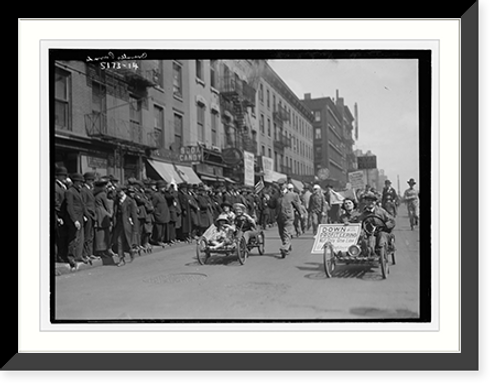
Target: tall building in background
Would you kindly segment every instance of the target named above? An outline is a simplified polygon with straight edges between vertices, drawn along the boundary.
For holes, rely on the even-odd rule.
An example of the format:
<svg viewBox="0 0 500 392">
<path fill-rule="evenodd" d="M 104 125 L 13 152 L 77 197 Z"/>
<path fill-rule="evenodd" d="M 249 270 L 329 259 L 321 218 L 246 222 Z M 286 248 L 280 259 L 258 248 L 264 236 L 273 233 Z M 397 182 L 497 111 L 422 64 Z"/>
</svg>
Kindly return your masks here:
<svg viewBox="0 0 500 392">
<path fill-rule="evenodd" d="M 332 184 L 335 188 L 340 189 L 344 188 L 348 178 L 348 172 L 352 171 L 356 169 L 356 160 L 353 152 L 354 138 L 352 134 L 354 128 L 353 123 L 355 118 L 351 113 L 348 107 L 344 104 L 343 98 L 339 98 L 337 90 L 337 103 L 330 97 L 312 98 L 310 94 L 305 94 L 304 98 L 301 102 L 313 113 L 314 159 L 314 168 L 316 175 L 326 168 L 329 176 L 325 181 Z"/>
</svg>

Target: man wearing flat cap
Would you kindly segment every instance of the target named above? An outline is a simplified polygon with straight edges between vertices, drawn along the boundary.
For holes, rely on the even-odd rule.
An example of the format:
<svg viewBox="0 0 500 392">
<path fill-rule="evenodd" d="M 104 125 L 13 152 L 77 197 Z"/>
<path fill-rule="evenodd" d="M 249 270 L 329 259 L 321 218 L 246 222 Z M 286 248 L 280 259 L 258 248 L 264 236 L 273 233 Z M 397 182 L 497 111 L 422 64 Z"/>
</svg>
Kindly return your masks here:
<svg viewBox="0 0 500 392">
<path fill-rule="evenodd" d="M 391 180 L 385 180 L 385 186 L 382 192 L 382 207 L 391 214 L 396 217 L 397 215 L 398 196 L 396 190 L 392 186 Z"/>
<path fill-rule="evenodd" d="M 83 244 L 84 238 L 83 233 L 83 229 L 85 210 L 85 204 L 81 192 L 84 181 L 83 175 L 76 173 L 70 176 L 73 185 L 65 192 L 63 204 L 61 208 L 63 212 L 65 226 L 67 227 L 68 241 L 68 252 L 67 259 L 72 269 L 77 269 L 77 262 L 83 262 L 82 254 L 83 250 Z"/>
<path fill-rule="evenodd" d="M 384 209 L 377 205 L 378 198 L 376 194 L 372 192 L 366 192 L 363 196 L 363 210 L 357 219 L 357 222 L 362 222 L 367 216 L 374 215 L 378 218 L 385 223 L 385 227 L 377 234 L 376 245 L 377 249 L 387 245 L 389 236 L 392 235 L 392 232 L 396 224 L 395 218 Z"/>
</svg>

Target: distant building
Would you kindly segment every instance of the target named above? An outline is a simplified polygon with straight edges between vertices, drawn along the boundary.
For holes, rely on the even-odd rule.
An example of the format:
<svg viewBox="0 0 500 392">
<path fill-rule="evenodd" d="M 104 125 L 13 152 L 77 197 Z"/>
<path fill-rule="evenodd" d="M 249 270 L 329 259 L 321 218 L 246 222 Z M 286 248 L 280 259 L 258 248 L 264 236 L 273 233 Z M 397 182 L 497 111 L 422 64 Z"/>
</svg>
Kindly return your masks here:
<svg viewBox="0 0 500 392">
<path fill-rule="evenodd" d="M 348 172 L 356 170 L 356 158 L 353 151 L 354 142 L 353 131 L 354 127 L 353 123 L 355 119 L 348 107 L 344 105 L 344 100 L 338 96 L 337 90 L 337 103 L 331 97 L 312 98 L 310 94 L 305 94 L 304 98 L 301 102 L 310 109 L 314 116 L 313 128 L 314 136 L 314 163 L 315 173 L 317 173 L 322 169 L 328 169 L 329 177 L 334 186 L 340 189 L 344 187 L 348 180 Z"/>
</svg>

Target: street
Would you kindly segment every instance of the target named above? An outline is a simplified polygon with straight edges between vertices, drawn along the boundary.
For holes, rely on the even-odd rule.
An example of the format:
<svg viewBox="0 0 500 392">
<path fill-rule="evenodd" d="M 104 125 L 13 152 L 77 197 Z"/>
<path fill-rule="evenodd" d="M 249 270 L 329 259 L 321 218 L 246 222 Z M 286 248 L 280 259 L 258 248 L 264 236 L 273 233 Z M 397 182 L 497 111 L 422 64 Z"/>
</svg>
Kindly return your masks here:
<svg viewBox="0 0 500 392">
<path fill-rule="evenodd" d="M 118 268 L 108 261 L 102 266 L 55 277 L 55 319 L 59 321 L 80 320 L 142 320 L 205 321 L 230 320 L 235 321 L 310 320 L 391 319 L 419 318 L 419 227 L 410 232 L 406 209 L 401 207 L 397 218 L 396 235 L 396 265 L 391 265 L 388 279 L 382 280 L 380 269 L 354 266 L 338 266 L 332 278 L 327 278 L 324 271 L 322 255 L 312 255 L 313 236 L 311 231 L 292 239 L 293 253 L 282 260 L 279 255 L 280 242 L 276 225 L 266 230 L 265 254 L 260 257 L 256 248 L 252 250 L 244 265 L 240 265 L 235 256 L 214 255 L 202 266 L 196 260 L 196 244 L 181 244 L 163 249 L 157 247 L 152 254 L 144 254 L 125 266 Z"/>
</svg>

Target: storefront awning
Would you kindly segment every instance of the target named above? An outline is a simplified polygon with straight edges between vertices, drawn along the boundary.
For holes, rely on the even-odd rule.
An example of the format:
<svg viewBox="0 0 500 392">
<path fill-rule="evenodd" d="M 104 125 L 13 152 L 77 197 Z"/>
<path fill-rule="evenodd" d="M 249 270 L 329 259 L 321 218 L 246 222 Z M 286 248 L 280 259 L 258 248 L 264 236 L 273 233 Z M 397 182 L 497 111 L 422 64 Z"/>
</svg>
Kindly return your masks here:
<svg viewBox="0 0 500 392">
<path fill-rule="evenodd" d="M 201 180 L 191 167 L 185 166 L 175 165 L 175 168 L 177 172 L 181 177 L 184 181 L 190 184 L 198 184 L 202 182 Z"/>
<path fill-rule="evenodd" d="M 148 159 L 147 161 L 160 176 L 162 178 L 169 183 L 173 181 L 178 184 L 185 182 L 179 175 L 176 171 L 173 165 L 169 163 Z"/>
</svg>

